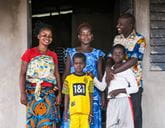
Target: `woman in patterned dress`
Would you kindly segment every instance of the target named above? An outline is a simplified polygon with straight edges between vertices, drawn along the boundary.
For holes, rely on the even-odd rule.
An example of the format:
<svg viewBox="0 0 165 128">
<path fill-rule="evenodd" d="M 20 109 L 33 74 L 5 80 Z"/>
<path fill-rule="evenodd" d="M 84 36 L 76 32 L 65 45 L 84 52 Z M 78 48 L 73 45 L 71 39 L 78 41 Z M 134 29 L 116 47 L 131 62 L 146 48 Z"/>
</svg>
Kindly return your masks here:
<svg viewBox="0 0 165 128">
<path fill-rule="evenodd" d="M 43 25 L 40 29 L 38 34 L 37 37 L 39 42 L 38 46 L 33 48 L 27 49 L 21 58 L 22 61 L 20 75 L 20 90 L 21 96 L 20 100 L 21 104 L 26 105 L 27 110 L 26 117 L 26 127 L 29 128 L 56 128 L 56 123 L 59 122 L 59 109 L 57 109 L 58 104 L 60 104 L 61 97 L 61 93 L 60 80 L 58 69 L 58 61 L 57 56 L 54 52 L 49 50 L 48 47 L 51 43 L 53 38 L 51 26 L 47 25 Z"/>
<path fill-rule="evenodd" d="M 99 49 L 98 49 L 91 47 L 91 42 L 92 42 L 94 38 L 93 37 L 92 28 L 90 24 L 86 23 L 83 23 L 79 25 L 78 30 L 78 38 L 81 44 L 78 47 L 74 48 L 68 48 L 66 51 L 67 54 L 66 65 L 63 77 L 64 78 L 69 74 L 74 72 L 73 62 L 72 59 L 74 54 L 78 52 L 81 52 L 85 54 L 87 58 L 86 62 L 86 66 L 83 71 L 84 72 L 90 72 L 100 80 L 102 79 L 102 64 L 105 53 Z M 101 128 L 101 92 L 96 88 L 94 88 L 93 99 L 93 117 L 92 122 L 90 126 L 92 128 Z"/>
</svg>

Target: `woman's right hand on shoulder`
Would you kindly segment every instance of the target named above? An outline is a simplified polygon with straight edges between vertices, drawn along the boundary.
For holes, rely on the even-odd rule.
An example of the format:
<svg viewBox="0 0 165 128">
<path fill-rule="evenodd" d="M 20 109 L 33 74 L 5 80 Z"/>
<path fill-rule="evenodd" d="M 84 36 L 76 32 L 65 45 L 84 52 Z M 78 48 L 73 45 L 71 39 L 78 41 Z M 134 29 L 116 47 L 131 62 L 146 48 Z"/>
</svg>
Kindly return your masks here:
<svg viewBox="0 0 165 128">
<path fill-rule="evenodd" d="M 20 100 L 21 104 L 26 105 L 27 105 L 27 98 L 26 93 L 22 93 L 21 95 L 21 99 Z"/>
</svg>

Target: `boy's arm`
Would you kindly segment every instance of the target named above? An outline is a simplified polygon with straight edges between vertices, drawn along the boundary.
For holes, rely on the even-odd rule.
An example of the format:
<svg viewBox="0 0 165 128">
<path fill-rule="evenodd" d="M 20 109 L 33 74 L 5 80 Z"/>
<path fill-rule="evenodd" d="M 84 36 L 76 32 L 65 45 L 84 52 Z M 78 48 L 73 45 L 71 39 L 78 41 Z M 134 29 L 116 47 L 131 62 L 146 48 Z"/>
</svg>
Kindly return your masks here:
<svg viewBox="0 0 165 128">
<path fill-rule="evenodd" d="M 92 78 L 89 82 L 89 88 L 88 86 L 89 91 L 89 95 L 90 105 L 90 110 L 89 119 L 88 117 L 90 123 L 92 121 L 93 113 L 93 98 L 94 84 Z"/>
<path fill-rule="evenodd" d="M 106 76 L 106 72 L 105 72 L 101 82 L 95 77 L 93 80 L 93 82 L 96 88 L 97 88 L 101 91 L 104 91 L 107 85 L 106 81 L 105 80 Z"/>
<path fill-rule="evenodd" d="M 66 80 L 67 78 L 64 80 L 63 86 L 62 93 L 65 94 L 64 101 L 64 120 L 67 120 L 68 118 L 68 112 L 70 99 L 69 98 L 69 92 L 68 81 Z"/>
<path fill-rule="evenodd" d="M 26 77 L 26 72 L 28 63 L 24 61 L 22 61 L 20 74 L 19 79 L 20 92 L 21 96 L 20 100 L 21 104 L 27 105 L 27 101 L 26 92 L 25 83 L 26 79 L 25 81 Z"/>
<path fill-rule="evenodd" d="M 64 101 L 64 120 L 67 120 L 69 115 L 68 114 L 69 104 L 70 98 L 69 100 L 69 95 L 67 94 L 65 94 Z"/>
<path fill-rule="evenodd" d="M 93 93 L 91 93 L 89 94 L 90 98 L 90 116 L 93 116 L 93 100 L 92 96 L 93 98 Z"/>
</svg>

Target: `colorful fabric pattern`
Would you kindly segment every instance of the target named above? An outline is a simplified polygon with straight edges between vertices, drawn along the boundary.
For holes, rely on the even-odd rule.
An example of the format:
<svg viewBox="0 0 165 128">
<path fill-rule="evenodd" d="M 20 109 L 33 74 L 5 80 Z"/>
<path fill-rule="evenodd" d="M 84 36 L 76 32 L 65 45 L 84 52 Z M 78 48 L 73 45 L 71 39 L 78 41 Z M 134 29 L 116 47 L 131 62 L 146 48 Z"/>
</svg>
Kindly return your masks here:
<svg viewBox="0 0 165 128">
<path fill-rule="evenodd" d="M 94 76 L 98 77 L 97 64 L 100 57 L 104 57 L 105 55 L 106 54 L 102 51 L 98 49 L 93 48 L 92 52 L 88 52 L 84 53 L 86 56 L 87 57 L 86 62 L 86 66 L 83 71 L 86 72 L 91 72 Z M 93 99 L 93 116 L 94 116 L 92 120 L 93 120 L 90 126 L 90 128 L 101 128 L 101 95 L 100 91 L 96 88 L 94 88 Z M 77 51 L 76 48 L 68 48 L 66 51 L 67 55 L 69 55 L 71 59 L 71 65 L 70 72 L 73 73 L 75 71 L 73 66 L 73 62 L 72 59 L 74 54 L 78 52 Z"/>
<path fill-rule="evenodd" d="M 59 122 L 60 120 L 60 116 L 59 109 L 56 105 L 55 107 L 55 100 L 56 98 L 55 93 L 52 88 L 48 87 L 43 87 L 41 88 L 41 92 L 40 97 L 42 98 L 38 101 L 35 100 L 35 93 L 34 95 L 35 90 L 35 86 L 31 86 L 31 85 L 28 81 L 26 84 L 27 98 L 28 102 L 27 107 L 27 114 L 26 116 L 27 120 L 26 124 L 26 128 L 54 128 L 55 124 Z"/>
<path fill-rule="evenodd" d="M 35 95 L 36 99 L 36 100 L 40 100 L 41 99 L 40 97 L 41 83 L 45 81 L 53 84 L 54 85 L 56 84 L 56 80 L 54 74 L 55 67 L 54 65 L 53 58 L 49 56 L 43 55 L 39 56 L 37 56 L 32 59 L 29 63 L 27 68 L 26 79 L 28 82 L 32 83 L 36 83 Z"/>
<path fill-rule="evenodd" d="M 142 61 L 144 53 L 146 47 L 146 43 L 144 38 L 141 34 L 137 33 L 134 31 L 126 38 L 121 34 L 122 35 L 117 35 L 114 40 L 114 45 L 117 44 L 122 44 L 126 49 L 127 54 L 126 59 L 131 59 L 129 58 L 134 57 L 138 59 L 138 63 L 134 66 L 132 68 L 133 72 L 135 73 L 136 79 L 138 83 L 139 87 L 142 87 L 141 80 L 142 82 Z M 111 53 L 108 55 L 111 56 Z"/>
</svg>

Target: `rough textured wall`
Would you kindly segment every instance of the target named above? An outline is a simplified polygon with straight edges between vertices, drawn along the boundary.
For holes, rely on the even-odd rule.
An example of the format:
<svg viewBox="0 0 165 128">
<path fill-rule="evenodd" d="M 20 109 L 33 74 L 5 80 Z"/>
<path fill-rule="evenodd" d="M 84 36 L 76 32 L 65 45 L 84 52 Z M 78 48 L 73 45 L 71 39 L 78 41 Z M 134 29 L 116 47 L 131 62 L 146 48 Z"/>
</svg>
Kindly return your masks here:
<svg viewBox="0 0 165 128">
<path fill-rule="evenodd" d="M 146 53 L 144 58 L 143 69 L 144 86 L 143 99 L 143 128 L 164 128 L 165 126 L 165 121 L 164 123 L 165 115 L 163 112 L 163 111 L 165 107 L 164 96 L 165 98 L 165 93 L 163 92 L 165 89 L 164 82 L 165 84 L 165 72 L 161 71 L 150 71 L 150 47 L 150 39 L 149 41 L 150 35 L 150 22 L 149 5 L 150 1 L 148 0 L 135 0 L 135 13 L 137 21 L 137 30 L 145 36 L 147 40 L 147 48 Z"/>
<path fill-rule="evenodd" d="M 0 77 L 0 127 L 7 128 L 22 128 L 25 121 L 24 119 L 24 115 L 25 107 L 21 106 L 19 102 L 19 85 L 18 81 L 20 66 L 20 57 L 22 53 L 26 48 L 27 44 L 27 16 L 26 18 L 27 12 L 27 1 L 25 0 L 1 0 L 0 3 L 0 56 L 0 72 L 1 70 Z"/>
</svg>

